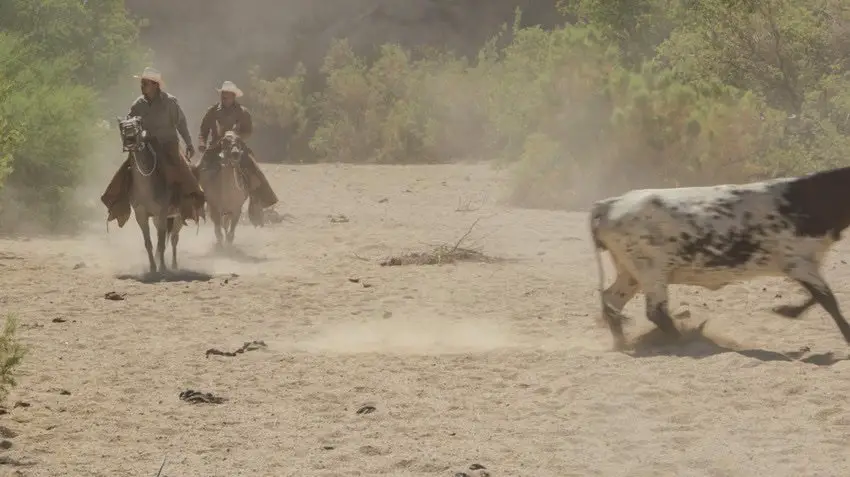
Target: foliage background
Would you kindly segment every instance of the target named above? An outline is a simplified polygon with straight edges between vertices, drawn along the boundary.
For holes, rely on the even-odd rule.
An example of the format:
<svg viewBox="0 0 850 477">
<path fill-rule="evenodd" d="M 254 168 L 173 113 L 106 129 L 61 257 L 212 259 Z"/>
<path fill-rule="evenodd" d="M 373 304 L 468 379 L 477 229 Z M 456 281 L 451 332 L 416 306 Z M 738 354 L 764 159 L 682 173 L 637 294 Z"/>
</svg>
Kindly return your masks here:
<svg viewBox="0 0 850 477">
<path fill-rule="evenodd" d="M 591 200 L 636 187 L 692 185 L 766 178 L 843 165 L 850 146 L 850 3 L 839 0 L 558 0 L 557 7 L 567 22 L 555 27 L 528 26 L 517 11 L 515 24 L 491 31 L 491 39 L 472 56 L 439 47 L 406 48 L 396 43 L 383 44 L 363 55 L 344 38 L 331 42 L 319 67 L 299 63 L 287 69 L 268 60 L 249 71 L 245 102 L 255 111 L 257 122 L 289 139 L 282 153 L 292 162 L 433 163 L 478 160 L 509 168 L 514 179 L 507 198 L 518 206 L 585 209 Z M 0 192 L 0 230 L 20 229 L 23 225 L 61 231 L 79 223 L 86 204 L 103 216 L 97 197 L 117 164 L 115 141 L 101 123 L 123 113 L 137 90 L 131 75 L 149 61 L 162 62 L 166 51 L 153 58 L 138 40 L 142 22 L 128 14 L 123 1 L 6 0 L 0 4 Z"/>
</svg>

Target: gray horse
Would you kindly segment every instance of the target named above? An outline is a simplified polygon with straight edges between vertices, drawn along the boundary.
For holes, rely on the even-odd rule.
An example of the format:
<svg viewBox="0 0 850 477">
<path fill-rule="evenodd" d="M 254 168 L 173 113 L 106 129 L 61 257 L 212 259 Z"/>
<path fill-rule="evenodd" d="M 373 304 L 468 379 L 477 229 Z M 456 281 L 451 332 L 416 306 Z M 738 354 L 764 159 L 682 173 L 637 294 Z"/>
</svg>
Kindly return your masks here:
<svg viewBox="0 0 850 477">
<path fill-rule="evenodd" d="M 201 169 L 199 180 L 201 187 L 205 193 L 209 215 L 213 223 L 218 248 L 223 247 L 224 233 L 226 231 L 226 242 L 228 246 L 232 246 L 235 236 L 235 230 L 239 222 L 244 204 L 248 197 L 246 179 L 240 168 L 240 163 L 246 151 L 244 141 L 238 136 L 238 123 L 233 129 L 222 134 L 220 124 L 216 121 L 217 135 L 221 139 L 210 148 L 220 151 L 214 157 L 214 161 L 210 161 Z"/>
<path fill-rule="evenodd" d="M 152 243 L 148 218 L 152 218 L 157 232 L 157 256 L 159 264 L 159 272 L 163 274 L 167 270 L 164 257 L 166 241 L 170 238 L 172 249 L 172 269 L 177 269 L 177 246 L 183 222 L 179 209 L 171 204 L 174 191 L 168 184 L 166 177 L 166 166 L 158 160 L 165 154 L 158 151 L 154 141 L 148 141 L 147 132 L 142 129 L 140 117 L 136 116 L 125 119 L 118 118 L 119 127 L 124 151 L 130 153 L 132 177 L 129 198 L 136 220 L 142 232 L 145 246 L 148 255 L 151 273 L 157 273 L 157 268 L 152 249 Z"/>
</svg>

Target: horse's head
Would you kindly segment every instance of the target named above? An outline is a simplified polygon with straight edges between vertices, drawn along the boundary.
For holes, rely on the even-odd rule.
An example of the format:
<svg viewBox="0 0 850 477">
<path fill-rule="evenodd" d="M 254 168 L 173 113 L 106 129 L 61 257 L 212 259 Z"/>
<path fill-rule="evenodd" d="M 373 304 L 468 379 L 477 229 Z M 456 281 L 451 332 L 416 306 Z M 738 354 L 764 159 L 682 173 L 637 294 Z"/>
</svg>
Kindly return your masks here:
<svg viewBox="0 0 850 477">
<path fill-rule="evenodd" d="M 237 166 L 241 160 L 245 150 L 245 145 L 238 133 L 238 124 L 231 130 L 221 133 L 221 126 L 217 123 L 220 139 L 219 141 L 220 151 L 219 155 L 225 164 L 229 164 L 233 166 Z"/>
<path fill-rule="evenodd" d="M 147 135 L 142 126 L 140 116 L 134 116 L 123 119 L 117 117 L 122 144 L 123 151 L 139 151 L 143 149 L 144 145 L 144 141 Z"/>
</svg>

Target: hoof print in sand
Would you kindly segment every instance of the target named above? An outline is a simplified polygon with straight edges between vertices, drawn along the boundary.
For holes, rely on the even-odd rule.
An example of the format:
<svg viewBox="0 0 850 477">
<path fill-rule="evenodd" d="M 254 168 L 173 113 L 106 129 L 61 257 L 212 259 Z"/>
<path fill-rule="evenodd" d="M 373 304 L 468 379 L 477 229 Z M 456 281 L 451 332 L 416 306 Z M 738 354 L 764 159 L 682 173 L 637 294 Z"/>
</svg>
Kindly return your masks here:
<svg viewBox="0 0 850 477">
<path fill-rule="evenodd" d="M 256 341 L 245 342 L 242 347 L 232 352 L 228 352 L 219 350 L 214 348 L 209 349 L 204 353 L 207 358 L 211 355 L 234 357 L 238 354 L 245 353 L 243 352 L 257 350 L 263 348 L 268 348 L 264 341 Z"/>
<path fill-rule="evenodd" d="M 204 393 L 189 389 L 179 393 L 179 398 L 182 400 L 192 404 L 199 404 L 203 403 L 212 404 L 219 404 L 223 403 L 228 399 L 218 396 L 216 396 L 211 393 Z"/>
<path fill-rule="evenodd" d="M 370 414 L 376 411 L 376 407 L 372 405 L 367 404 L 360 407 L 356 412 L 359 416 L 360 415 Z"/>
<path fill-rule="evenodd" d="M 112 292 L 107 292 L 104 296 L 105 299 L 115 301 L 120 301 L 125 299 L 126 294 L 120 294 L 114 291 L 110 291 Z"/>
</svg>

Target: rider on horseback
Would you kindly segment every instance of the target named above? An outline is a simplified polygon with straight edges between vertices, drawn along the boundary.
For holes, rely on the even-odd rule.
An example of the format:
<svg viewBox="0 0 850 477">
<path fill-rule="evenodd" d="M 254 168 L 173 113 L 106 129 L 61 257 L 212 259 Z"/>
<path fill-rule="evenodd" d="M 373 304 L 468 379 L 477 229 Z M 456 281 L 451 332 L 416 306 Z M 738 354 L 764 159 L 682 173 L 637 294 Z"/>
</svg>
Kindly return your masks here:
<svg viewBox="0 0 850 477">
<path fill-rule="evenodd" d="M 243 95 L 242 91 L 231 81 L 224 81 L 221 88 L 217 90 L 220 94 L 220 102 L 213 105 L 208 109 L 200 125 L 199 144 L 199 151 L 203 154 L 199 168 L 214 170 L 218 165 L 217 156 L 221 152 L 219 143 L 221 134 L 235 129 L 244 143 L 253 131 L 252 117 L 249 111 L 236 100 Z M 250 198 L 248 214 L 251 221 L 254 225 L 263 225 L 262 210 L 277 203 L 278 199 L 256 161 L 252 150 L 245 144 L 246 152 L 241 159 L 241 170 L 247 179 Z M 207 149 L 207 138 L 211 139 Z"/>
<path fill-rule="evenodd" d="M 142 95 L 137 98 L 130 108 L 128 117 L 139 116 L 150 140 L 157 153 L 164 156 L 166 167 L 162 168 L 167 181 L 175 187 L 175 196 L 171 198 L 173 205 L 179 207 L 183 218 L 197 221 L 203 212 L 204 196 L 190 165 L 180 154 L 178 134 L 182 137 L 186 145 L 187 160 L 195 154 L 184 113 L 176 98 L 162 90 L 162 75 L 155 69 L 147 67 L 141 76 L 134 76 L 140 80 Z M 113 177 L 101 199 L 110 212 L 107 221 L 117 219 L 119 226 L 123 226 L 130 214 L 129 195 L 131 175 L 131 160 L 129 155 Z"/>
</svg>

